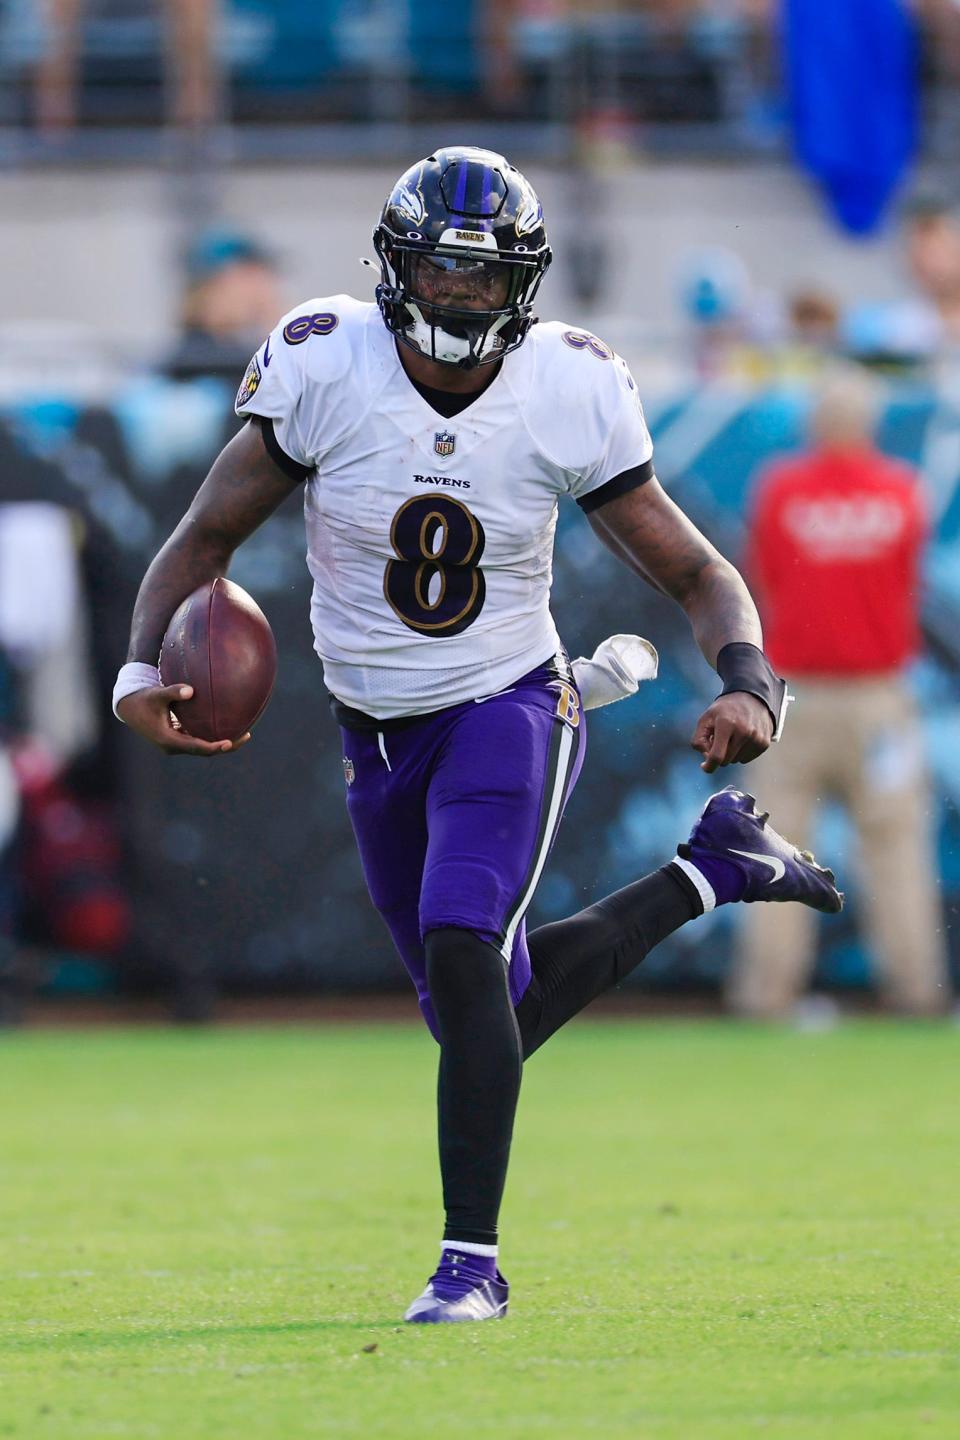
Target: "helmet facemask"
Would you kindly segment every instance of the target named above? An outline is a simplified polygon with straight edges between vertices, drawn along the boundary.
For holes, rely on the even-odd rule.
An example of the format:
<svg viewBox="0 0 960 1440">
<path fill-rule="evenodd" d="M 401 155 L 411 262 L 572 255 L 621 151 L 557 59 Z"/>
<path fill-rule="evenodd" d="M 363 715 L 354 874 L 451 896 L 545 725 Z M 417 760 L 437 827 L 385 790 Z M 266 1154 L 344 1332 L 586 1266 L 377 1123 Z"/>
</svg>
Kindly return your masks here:
<svg viewBox="0 0 960 1440">
<path fill-rule="evenodd" d="M 373 237 L 381 264 L 382 282 L 377 294 L 388 328 L 409 348 L 437 362 L 467 369 L 496 362 L 519 346 L 532 323 L 532 305 L 547 262 L 540 256 L 531 254 L 530 259 L 461 245 L 435 245 L 394 236 L 381 224 Z"/>
</svg>

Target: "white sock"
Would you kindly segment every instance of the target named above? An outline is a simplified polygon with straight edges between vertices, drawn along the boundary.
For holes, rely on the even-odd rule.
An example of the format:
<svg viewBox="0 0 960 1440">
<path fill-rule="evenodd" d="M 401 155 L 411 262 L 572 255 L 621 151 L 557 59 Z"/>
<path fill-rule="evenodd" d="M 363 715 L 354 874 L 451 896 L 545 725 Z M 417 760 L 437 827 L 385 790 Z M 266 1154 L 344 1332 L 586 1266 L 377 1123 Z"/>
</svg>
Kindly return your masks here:
<svg viewBox="0 0 960 1440">
<path fill-rule="evenodd" d="M 467 1254 L 471 1254 L 489 1258 L 496 1258 L 498 1254 L 498 1248 L 496 1244 L 492 1245 L 448 1239 L 441 1241 L 441 1250 L 454 1250 Z"/>
<path fill-rule="evenodd" d="M 704 914 L 714 910 L 716 906 L 716 895 L 714 889 L 707 879 L 694 863 L 677 855 L 671 863 L 680 869 L 695 886 L 703 904 Z"/>
</svg>

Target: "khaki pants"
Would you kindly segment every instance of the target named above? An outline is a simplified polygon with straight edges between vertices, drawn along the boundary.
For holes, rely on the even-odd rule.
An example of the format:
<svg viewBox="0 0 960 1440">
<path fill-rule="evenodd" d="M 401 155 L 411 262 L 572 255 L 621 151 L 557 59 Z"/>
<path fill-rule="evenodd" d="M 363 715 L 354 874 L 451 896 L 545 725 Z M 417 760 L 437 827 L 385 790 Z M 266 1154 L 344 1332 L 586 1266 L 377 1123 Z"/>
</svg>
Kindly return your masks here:
<svg viewBox="0 0 960 1440">
<path fill-rule="evenodd" d="M 802 847 L 810 844 L 815 809 L 821 800 L 833 796 L 845 804 L 860 837 L 859 911 L 880 983 L 890 1004 L 904 1012 L 927 1015 L 945 1009 L 949 995 L 936 866 L 932 843 L 932 816 L 917 719 L 905 685 L 897 678 L 794 683 L 797 701 L 790 711 L 783 741 L 752 765 L 744 781 L 768 810 L 775 828 Z M 787 1014 L 808 980 L 815 961 L 816 913 L 798 904 L 756 904 L 744 909 L 738 957 L 728 984 L 728 1003 L 740 1014 L 773 1018 Z M 835 869 L 841 889 L 850 873 L 852 856 L 817 857 Z"/>
</svg>

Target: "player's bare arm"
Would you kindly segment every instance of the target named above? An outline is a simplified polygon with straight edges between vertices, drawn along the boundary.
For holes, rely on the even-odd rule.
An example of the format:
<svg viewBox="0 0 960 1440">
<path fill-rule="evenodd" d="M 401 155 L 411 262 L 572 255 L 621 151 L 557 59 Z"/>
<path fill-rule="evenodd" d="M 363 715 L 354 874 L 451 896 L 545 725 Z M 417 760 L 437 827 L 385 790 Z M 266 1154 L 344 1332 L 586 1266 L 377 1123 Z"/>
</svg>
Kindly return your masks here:
<svg viewBox="0 0 960 1440">
<path fill-rule="evenodd" d="M 198 586 L 225 574 L 235 549 L 265 521 L 297 485 L 269 456 L 258 424 L 247 424 L 220 453 L 186 514 L 150 565 L 139 590 L 132 621 L 127 661 L 155 664 L 167 624 L 180 603 Z M 177 685 L 139 690 L 120 701 L 117 708 L 123 722 L 169 754 L 213 756 L 236 750 L 250 738 L 208 742 L 177 728 L 171 715 L 171 704 L 190 697 L 191 687 Z"/>
<path fill-rule="evenodd" d="M 762 630 L 756 607 L 739 572 L 717 551 L 654 479 L 598 508 L 589 517 L 594 530 L 607 547 L 652 586 L 678 603 L 686 612 L 699 647 L 710 664 L 715 666 L 720 651 L 729 644 L 740 641 L 762 648 Z M 774 719 L 765 703 L 750 693 L 739 691 L 721 696 L 701 715 L 690 744 L 703 755 L 702 768 L 709 773 L 724 765 L 749 762 L 767 750 L 774 733 Z"/>
</svg>

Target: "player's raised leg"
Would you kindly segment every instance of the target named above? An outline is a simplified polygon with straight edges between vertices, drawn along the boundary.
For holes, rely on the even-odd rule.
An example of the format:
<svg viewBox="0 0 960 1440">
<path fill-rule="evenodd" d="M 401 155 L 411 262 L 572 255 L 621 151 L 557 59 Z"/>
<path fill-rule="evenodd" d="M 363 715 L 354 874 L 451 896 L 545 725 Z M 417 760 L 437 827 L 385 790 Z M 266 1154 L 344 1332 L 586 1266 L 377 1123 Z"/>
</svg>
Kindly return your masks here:
<svg viewBox="0 0 960 1440">
<path fill-rule="evenodd" d="M 625 978 L 657 943 L 689 920 L 722 904 L 736 902 L 797 902 L 828 913 L 840 911 L 843 900 L 831 872 L 770 827 L 768 814 L 758 812 L 753 797 L 730 786 L 711 797 L 675 859 L 668 865 L 565 920 L 541 927 L 527 937 L 532 969 L 531 981 L 516 1009 L 525 1059 L 589 1002 Z"/>
</svg>

